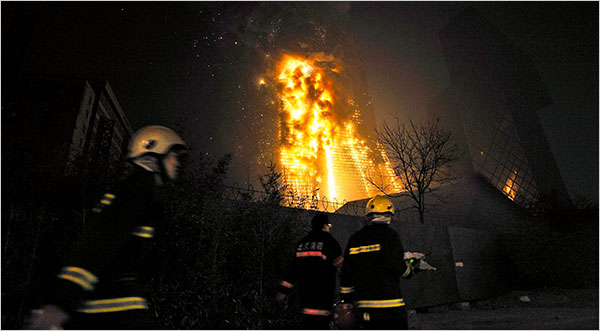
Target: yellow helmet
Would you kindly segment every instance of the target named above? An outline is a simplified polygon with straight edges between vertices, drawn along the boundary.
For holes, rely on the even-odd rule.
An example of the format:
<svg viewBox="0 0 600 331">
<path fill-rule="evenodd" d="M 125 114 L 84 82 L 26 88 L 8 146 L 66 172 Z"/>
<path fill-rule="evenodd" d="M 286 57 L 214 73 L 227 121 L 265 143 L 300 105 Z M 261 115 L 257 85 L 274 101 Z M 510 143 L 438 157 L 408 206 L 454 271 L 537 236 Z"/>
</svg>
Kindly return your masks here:
<svg viewBox="0 0 600 331">
<path fill-rule="evenodd" d="M 372 213 L 391 213 L 393 216 L 395 212 L 394 206 L 390 199 L 384 196 L 377 195 L 369 200 L 367 203 L 365 211 L 365 215 L 368 215 Z"/>
<path fill-rule="evenodd" d="M 150 153 L 165 155 L 174 147 L 178 146 L 187 149 L 185 142 L 172 130 L 163 126 L 152 125 L 144 127 L 135 132 L 130 140 L 129 144 L 127 157 L 131 159 Z"/>
</svg>

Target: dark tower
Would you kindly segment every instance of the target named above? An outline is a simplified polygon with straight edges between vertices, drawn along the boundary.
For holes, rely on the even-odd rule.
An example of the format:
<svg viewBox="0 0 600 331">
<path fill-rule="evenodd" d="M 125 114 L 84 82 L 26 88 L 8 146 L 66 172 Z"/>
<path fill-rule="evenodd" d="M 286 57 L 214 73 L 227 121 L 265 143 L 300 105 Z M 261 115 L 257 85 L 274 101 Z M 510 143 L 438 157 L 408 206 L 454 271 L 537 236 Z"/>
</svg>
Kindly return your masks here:
<svg viewBox="0 0 600 331">
<path fill-rule="evenodd" d="M 481 175 L 509 198 L 524 207 L 544 197 L 549 197 L 559 204 L 567 204 L 569 200 L 567 191 L 537 116 L 536 111 L 553 103 L 531 60 L 512 44 L 473 9 L 468 9 L 453 19 L 440 33 L 440 40 L 451 78 L 451 86 L 429 105 L 435 109 L 457 133 L 457 138 L 467 152 L 461 168 L 465 173 L 473 172 Z"/>
</svg>

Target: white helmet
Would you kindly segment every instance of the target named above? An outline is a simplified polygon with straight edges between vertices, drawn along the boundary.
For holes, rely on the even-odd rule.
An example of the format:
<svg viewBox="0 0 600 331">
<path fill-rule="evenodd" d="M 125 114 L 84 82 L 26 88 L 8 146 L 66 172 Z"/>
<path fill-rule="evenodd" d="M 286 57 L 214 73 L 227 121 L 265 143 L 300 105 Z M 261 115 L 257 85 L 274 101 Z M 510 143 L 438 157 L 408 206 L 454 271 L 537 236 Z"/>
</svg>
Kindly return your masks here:
<svg viewBox="0 0 600 331">
<path fill-rule="evenodd" d="M 144 127 L 135 132 L 130 140 L 129 144 L 127 157 L 131 160 L 150 153 L 161 155 L 165 155 L 174 148 L 177 147 L 187 149 L 187 146 L 183 140 L 172 130 L 163 126 L 152 125 Z"/>
</svg>

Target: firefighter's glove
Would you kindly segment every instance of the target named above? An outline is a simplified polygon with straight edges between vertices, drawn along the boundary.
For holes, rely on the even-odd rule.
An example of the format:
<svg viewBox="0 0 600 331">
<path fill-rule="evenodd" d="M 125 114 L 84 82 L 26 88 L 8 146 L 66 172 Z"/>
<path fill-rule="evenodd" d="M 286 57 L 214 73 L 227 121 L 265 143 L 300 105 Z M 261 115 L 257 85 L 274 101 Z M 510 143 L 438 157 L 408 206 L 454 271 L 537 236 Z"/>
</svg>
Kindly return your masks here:
<svg viewBox="0 0 600 331">
<path fill-rule="evenodd" d="M 404 256 L 405 261 L 413 261 L 411 262 L 410 262 L 415 272 L 427 270 L 435 271 L 437 268 L 432 266 L 424 260 L 424 259 L 426 255 L 422 253 L 418 252 L 406 252 L 405 251 Z"/>
<path fill-rule="evenodd" d="M 409 279 L 414 275 L 415 271 L 411 259 L 404 260 L 406 268 L 402 276 L 402 278 Z"/>
<path fill-rule="evenodd" d="M 27 322 L 25 329 L 32 330 L 61 330 L 64 328 L 64 324 L 68 321 L 69 315 L 61 308 L 55 305 L 45 305 L 38 309 L 32 310 Z"/>
</svg>

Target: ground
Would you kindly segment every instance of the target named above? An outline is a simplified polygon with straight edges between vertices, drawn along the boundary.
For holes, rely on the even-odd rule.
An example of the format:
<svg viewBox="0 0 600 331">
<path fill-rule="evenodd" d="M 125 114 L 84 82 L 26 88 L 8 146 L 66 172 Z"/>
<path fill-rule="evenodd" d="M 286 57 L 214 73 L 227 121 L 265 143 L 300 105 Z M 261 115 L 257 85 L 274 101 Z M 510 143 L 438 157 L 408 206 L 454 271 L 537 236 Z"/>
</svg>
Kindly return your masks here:
<svg viewBox="0 0 600 331">
<path fill-rule="evenodd" d="M 598 289 L 580 290 L 574 290 L 555 288 L 545 288 L 547 289 L 513 291 L 496 298 L 466 303 L 409 311 L 409 329 L 555 329 L 588 329 L 599 330 L 599 314 Z"/>
</svg>

